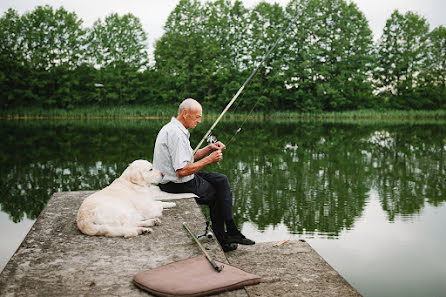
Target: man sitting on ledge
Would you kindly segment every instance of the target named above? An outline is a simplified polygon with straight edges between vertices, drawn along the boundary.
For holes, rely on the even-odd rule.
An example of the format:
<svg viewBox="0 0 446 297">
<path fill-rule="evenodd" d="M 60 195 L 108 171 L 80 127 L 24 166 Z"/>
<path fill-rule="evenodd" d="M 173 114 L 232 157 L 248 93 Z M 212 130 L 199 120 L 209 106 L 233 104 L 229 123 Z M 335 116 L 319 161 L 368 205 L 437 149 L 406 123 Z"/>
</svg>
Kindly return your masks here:
<svg viewBox="0 0 446 297">
<path fill-rule="evenodd" d="M 165 174 L 159 186 L 161 190 L 170 193 L 192 193 L 197 194 L 196 203 L 209 205 L 213 232 L 225 252 L 235 250 L 238 244 L 251 245 L 256 243 L 245 237 L 237 228 L 233 218 L 233 197 L 227 177 L 219 173 L 198 171 L 206 165 L 219 162 L 222 158 L 222 151 L 226 148 L 222 142 L 216 142 L 198 150 L 194 155 L 189 140 L 190 134 L 188 130 L 197 126 L 201 122 L 202 112 L 202 106 L 195 100 L 189 97 L 180 104 L 177 118 L 172 118 L 170 122 L 161 129 L 157 137 L 154 150 L 153 167 Z"/>
</svg>

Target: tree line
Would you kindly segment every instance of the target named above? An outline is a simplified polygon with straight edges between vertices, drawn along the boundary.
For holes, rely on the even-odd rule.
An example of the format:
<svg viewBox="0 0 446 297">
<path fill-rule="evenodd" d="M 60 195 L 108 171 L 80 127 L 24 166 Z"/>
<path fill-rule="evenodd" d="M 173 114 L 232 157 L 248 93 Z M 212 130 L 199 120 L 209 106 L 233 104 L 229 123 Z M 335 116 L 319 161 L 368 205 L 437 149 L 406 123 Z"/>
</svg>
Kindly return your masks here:
<svg viewBox="0 0 446 297">
<path fill-rule="evenodd" d="M 342 0 L 291 0 L 286 7 L 262 2 L 251 9 L 245 8 L 241 1 L 222 0 L 202 2 L 198 0 L 180 0 L 166 21 L 162 37 L 156 41 L 154 48 L 154 60 L 150 62 L 147 47 L 147 33 L 143 30 L 140 20 L 132 14 L 119 15 L 114 13 L 96 21 L 91 27 L 86 27 L 78 16 L 62 7 L 55 9 L 50 6 L 38 6 L 32 11 L 20 15 L 11 8 L 0 17 L 0 105 L 3 109 L 31 106 L 47 108 L 69 108 L 92 105 L 108 106 L 119 105 L 175 105 L 186 97 L 196 97 L 206 108 L 220 109 L 230 100 L 291 20 L 298 19 L 242 94 L 238 108 L 242 110 L 273 110 L 310 112 L 351 110 L 364 108 L 427 109 L 445 109 L 446 102 L 446 28 L 442 26 L 430 30 L 427 20 L 415 12 L 401 13 L 396 9 L 387 21 L 380 38 L 375 43 L 367 20 L 356 4 Z"/>
</svg>

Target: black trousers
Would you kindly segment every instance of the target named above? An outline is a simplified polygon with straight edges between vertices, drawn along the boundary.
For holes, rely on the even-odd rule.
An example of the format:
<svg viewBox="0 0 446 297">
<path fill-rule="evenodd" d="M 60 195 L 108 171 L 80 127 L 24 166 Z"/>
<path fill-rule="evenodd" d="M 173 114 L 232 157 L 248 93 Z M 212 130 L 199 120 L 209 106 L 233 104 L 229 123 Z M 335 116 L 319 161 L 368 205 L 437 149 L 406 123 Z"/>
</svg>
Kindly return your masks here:
<svg viewBox="0 0 446 297">
<path fill-rule="evenodd" d="M 159 184 L 160 190 L 170 193 L 193 193 L 197 195 L 196 202 L 203 205 L 208 205 L 210 209 L 210 215 L 212 223 L 212 229 L 219 242 L 224 241 L 224 225 L 225 221 L 233 220 L 233 197 L 227 177 L 223 174 L 212 172 L 200 172 L 195 173 L 193 180 L 183 183 L 175 183 L 171 182 L 164 184 Z"/>
</svg>

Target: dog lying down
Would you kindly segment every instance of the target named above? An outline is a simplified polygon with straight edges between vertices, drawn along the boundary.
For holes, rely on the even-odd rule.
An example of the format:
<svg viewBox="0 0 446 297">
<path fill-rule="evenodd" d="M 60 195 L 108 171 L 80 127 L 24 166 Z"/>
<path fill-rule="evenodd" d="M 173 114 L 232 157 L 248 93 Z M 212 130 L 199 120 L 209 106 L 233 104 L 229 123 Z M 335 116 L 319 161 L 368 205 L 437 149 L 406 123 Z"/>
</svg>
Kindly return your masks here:
<svg viewBox="0 0 446 297">
<path fill-rule="evenodd" d="M 195 195 L 190 193 L 178 194 L 171 194 L 163 192 L 157 187 L 151 185 L 160 183 L 163 174 L 160 171 L 153 169 L 152 164 L 145 160 L 136 160 L 129 165 L 119 178 L 115 179 L 109 186 L 91 195 L 84 200 L 77 213 L 77 225 L 81 232 L 88 235 L 123 236 L 127 238 L 136 236 L 144 232 L 152 232 L 151 226 L 155 226 L 161 223 L 160 219 L 163 209 L 174 207 L 176 203 L 168 202 L 163 202 L 158 200 L 169 200 L 196 197 Z"/>
</svg>

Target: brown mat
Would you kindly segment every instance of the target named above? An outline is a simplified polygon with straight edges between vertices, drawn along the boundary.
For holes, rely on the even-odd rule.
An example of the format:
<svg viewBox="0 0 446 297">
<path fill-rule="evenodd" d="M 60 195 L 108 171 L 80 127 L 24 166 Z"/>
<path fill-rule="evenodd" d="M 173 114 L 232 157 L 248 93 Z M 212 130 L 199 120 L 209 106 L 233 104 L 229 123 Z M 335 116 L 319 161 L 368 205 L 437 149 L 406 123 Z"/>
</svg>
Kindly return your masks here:
<svg viewBox="0 0 446 297">
<path fill-rule="evenodd" d="M 175 262 L 159 267 L 141 272 L 135 275 L 133 279 L 135 285 L 157 296 L 182 296 L 186 297 L 199 296 L 204 296 L 231 290 L 242 288 L 245 286 L 257 284 L 261 282 L 261 278 L 257 275 L 251 274 L 233 266 L 216 261 L 218 266 L 224 265 L 223 271 L 219 272 L 215 270 L 204 256 L 201 256 Z"/>
</svg>

